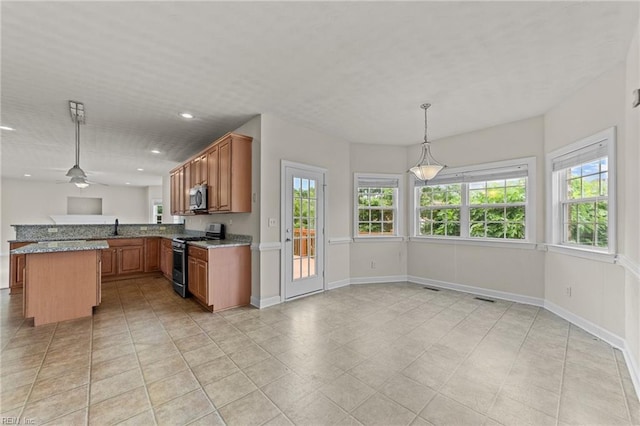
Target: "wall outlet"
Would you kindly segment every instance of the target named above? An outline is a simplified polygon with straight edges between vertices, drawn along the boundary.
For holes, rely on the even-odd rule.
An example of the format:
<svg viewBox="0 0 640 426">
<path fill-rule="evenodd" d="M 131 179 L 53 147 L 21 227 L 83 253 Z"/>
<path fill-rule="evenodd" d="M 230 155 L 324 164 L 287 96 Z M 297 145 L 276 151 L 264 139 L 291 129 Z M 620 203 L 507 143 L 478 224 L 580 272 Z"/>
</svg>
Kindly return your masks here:
<svg viewBox="0 0 640 426">
<path fill-rule="evenodd" d="M 48 232 L 51 233 L 56 233 L 58 232 L 58 228 L 48 228 Z"/>
<path fill-rule="evenodd" d="M 149 228 L 146 226 L 141 226 L 140 229 L 141 231 L 145 231 Z"/>
<path fill-rule="evenodd" d="M 277 226 L 277 220 L 274 218 L 269 218 L 268 221 L 268 225 L 269 227 L 273 227 Z"/>
<path fill-rule="evenodd" d="M 228 225 L 232 225 L 233 221 L 234 220 L 230 219 L 228 221 Z"/>
<path fill-rule="evenodd" d="M 572 295 L 572 288 L 573 287 L 570 286 L 566 287 L 566 295 L 569 297 L 573 296 Z"/>
<path fill-rule="evenodd" d="M 376 265 L 375 261 L 371 261 L 370 265 L 371 269 L 376 269 Z"/>
<path fill-rule="evenodd" d="M 167 228 L 164 226 L 160 226 L 159 228 L 160 230 L 164 230 Z"/>
</svg>

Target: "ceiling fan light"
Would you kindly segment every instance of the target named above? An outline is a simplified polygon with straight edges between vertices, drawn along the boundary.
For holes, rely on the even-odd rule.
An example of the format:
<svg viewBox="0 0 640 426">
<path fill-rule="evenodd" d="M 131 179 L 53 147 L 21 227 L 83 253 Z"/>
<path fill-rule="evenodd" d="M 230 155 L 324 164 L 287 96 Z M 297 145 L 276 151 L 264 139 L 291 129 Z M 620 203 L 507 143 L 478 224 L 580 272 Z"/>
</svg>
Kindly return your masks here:
<svg viewBox="0 0 640 426">
<path fill-rule="evenodd" d="M 86 174 L 78 165 L 74 165 L 71 169 L 69 169 L 66 175 L 68 177 L 75 178 L 73 177 L 83 178 L 87 178 Z"/>
<path fill-rule="evenodd" d="M 75 184 L 77 187 L 82 189 L 86 188 L 90 185 L 89 184 L 84 177 L 74 176 L 75 177 L 71 177 L 70 182 L 71 183 Z"/>
</svg>

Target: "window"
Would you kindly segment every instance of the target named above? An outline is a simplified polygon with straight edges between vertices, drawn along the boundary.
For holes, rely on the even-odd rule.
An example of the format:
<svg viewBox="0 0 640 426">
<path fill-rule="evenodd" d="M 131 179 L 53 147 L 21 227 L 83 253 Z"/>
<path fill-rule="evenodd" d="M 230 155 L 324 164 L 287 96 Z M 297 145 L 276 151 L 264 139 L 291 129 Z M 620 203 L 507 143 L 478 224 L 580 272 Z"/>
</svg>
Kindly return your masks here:
<svg viewBox="0 0 640 426">
<path fill-rule="evenodd" d="M 354 178 L 355 194 L 355 210 L 354 231 L 355 237 L 399 237 L 398 224 L 398 215 L 400 175 L 375 175 L 355 174 Z"/>
<path fill-rule="evenodd" d="M 547 160 L 551 175 L 550 212 L 551 233 L 550 240 L 552 244 L 559 244 L 564 246 L 611 253 L 615 253 L 614 212 L 615 202 L 614 193 L 615 129 L 611 128 L 570 145 L 560 150 L 550 153 Z"/>
<path fill-rule="evenodd" d="M 414 237 L 447 237 L 463 239 L 490 240 L 506 240 L 527 241 L 533 234 L 533 212 L 533 203 L 528 194 L 533 193 L 531 187 L 535 180 L 535 157 L 466 167 L 446 169 L 430 182 L 414 181 L 415 228 Z"/>
</svg>

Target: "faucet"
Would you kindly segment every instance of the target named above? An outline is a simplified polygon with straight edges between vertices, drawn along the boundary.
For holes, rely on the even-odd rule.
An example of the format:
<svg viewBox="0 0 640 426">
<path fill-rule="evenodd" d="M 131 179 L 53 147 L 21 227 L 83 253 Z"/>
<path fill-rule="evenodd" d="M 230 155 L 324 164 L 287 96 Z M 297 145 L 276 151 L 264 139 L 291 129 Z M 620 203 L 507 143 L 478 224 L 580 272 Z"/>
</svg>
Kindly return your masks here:
<svg viewBox="0 0 640 426">
<path fill-rule="evenodd" d="M 118 234 L 118 228 L 119 222 L 117 218 L 115 220 L 115 226 L 114 235 L 117 236 Z"/>
</svg>

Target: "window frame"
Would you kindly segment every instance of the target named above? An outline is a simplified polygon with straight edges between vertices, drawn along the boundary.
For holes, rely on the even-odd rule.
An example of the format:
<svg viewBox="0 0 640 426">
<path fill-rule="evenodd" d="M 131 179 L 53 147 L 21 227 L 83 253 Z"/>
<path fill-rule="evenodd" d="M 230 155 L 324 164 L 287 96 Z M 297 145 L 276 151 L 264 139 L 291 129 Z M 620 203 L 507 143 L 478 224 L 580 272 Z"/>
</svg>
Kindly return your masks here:
<svg viewBox="0 0 640 426">
<path fill-rule="evenodd" d="M 617 252 L 617 211 L 616 182 L 617 169 L 616 152 L 616 126 L 601 131 L 546 154 L 547 198 L 547 223 L 546 236 L 547 244 L 551 250 L 588 258 L 601 257 L 612 258 Z M 607 235 L 608 243 L 607 247 L 602 247 L 564 242 L 564 206 L 569 203 L 566 197 L 566 171 L 570 166 L 554 171 L 554 164 L 562 159 L 574 159 L 579 162 L 579 157 L 589 156 L 593 152 L 598 150 L 603 145 L 606 153 L 608 165 L 607 178 Z M 583 164 L 591 161 L 587 159 L 576 164 Z"/>
<path fill-rule="evenodd" d="M 503 245 L 535 245 L 536 233 L 536 157 L 526 157 L 514 159 L 444 169 L 438 176 L 441 180 L 448 179 L 441 185 L 457 183 L 461 183 L 460 232 L 460 236 L 447 236 L 419 235 L 420 206 L 416 189 L 423 186 L 413 175 L 411 179 L 411 188 L 412 194 L 410 202 L 411 220 L 411 239 L 418 241 L 438 241 L 456 243 L 460 242 L 474 244 Z M 476 182 L 496 180 L 491 178 L 491 175 L 497 173 L 500 169 L 515 168 L 519 166 L 527 166 L 525 194 L 526 199 L 524 203 L 525 213 L 525 239 L 519 239 L 476 237 L 471 237 L 469 232 L 470 222 L 470 208 L 479 206 L 470 206 L 469 193 L 469 185 L 473 179 L 471 176 L 477 176 Z M 505 203 L 499 203 L 497 207 L 503 207 Z M 459 180 L 453 182 L 457 176 Z"/>
<path fill-rule="evenodd" d="M 403 240 L 401 232 L 402 221 L 403 191 L 403 175 L 397 174 L 369 173 L 354 173 L 353 188 L 353 241 L 389 240 L 398 241 Z M 395 190 L 393 210 L 393 234 L 385 235 L 359 235 L 359 200 L 358 193 L 359 183 L 361 179 L 386 181 L 393 180 L 397 180 L 397 186 Z"/>
</svg>

